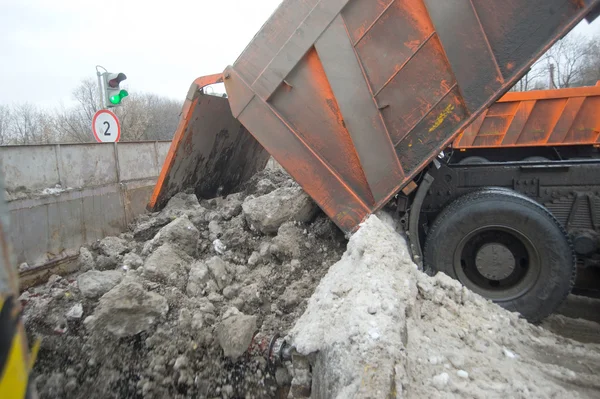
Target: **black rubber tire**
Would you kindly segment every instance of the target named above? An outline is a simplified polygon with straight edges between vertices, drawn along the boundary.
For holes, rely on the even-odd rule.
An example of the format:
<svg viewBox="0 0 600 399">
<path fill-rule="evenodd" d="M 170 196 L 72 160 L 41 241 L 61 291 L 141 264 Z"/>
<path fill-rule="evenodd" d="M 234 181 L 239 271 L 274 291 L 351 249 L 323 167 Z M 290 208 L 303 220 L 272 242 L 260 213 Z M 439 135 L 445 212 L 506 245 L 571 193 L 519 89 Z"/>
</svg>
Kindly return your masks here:
<svg viewBox="0 0 600 399">
<path fill-rule="evenodd" d="M 458 162 L 458 164 L 462 165 L 466 165 L 481 164 L 489 163 L 489 160 L 483 157 L 477 156 L 470 156 L 465 158 Z"/>
<path fill-rule="evenodd" d="M 563 227 L 545 207 L 530 199 L 511 190 L 500 188 L 488 188 L 465 195 L 453 202 L 441 212 L 429 230 L 424 247 L 424 270 L 431 274 L 441 271 L 467 286 L 476 284 L 472 281 L 460 281 L 467 279 L 466 274 L 459 269 L 460 277 L 455 269 L 461 267 L 455 259 L 462 244 L 473 232 L 486 226 L 498 226 L 518 232 L 535 252 L 538 266 L 536 270 L 523 272 L 531 285 L 524 288 L 523 292 L 502 298 L 503 292 L 494 293 L 495 298 L 479 293 L 509 310 L 518 312 L 531 322 L 540 321 L 557 309 L 571 291 L 576 277 L 576 258 L 567 234 Z"/>
</svg>

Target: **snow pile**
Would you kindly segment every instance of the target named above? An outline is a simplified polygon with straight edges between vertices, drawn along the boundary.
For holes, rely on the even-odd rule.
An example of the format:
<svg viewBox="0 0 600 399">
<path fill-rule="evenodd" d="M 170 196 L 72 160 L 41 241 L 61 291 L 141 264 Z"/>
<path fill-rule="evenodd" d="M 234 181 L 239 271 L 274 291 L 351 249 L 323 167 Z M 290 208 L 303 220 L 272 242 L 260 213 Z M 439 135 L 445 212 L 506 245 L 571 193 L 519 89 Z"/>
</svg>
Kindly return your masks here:
<svg viewBox="0 0 600 399">
<path fill-rule="evenodd" d="M 47 188 L 46 188 L 41 191 L 41 195 L 44 196 L 48 196 L 53 195 L 55 196 L 60 194 L 64 192 L 73 190 L 73 188 L 69 187 L 63 188 L 60 184 L 56 184 L 55 187 Z"/>
<path fill-rule="evenodd" d="M 443 274 L 431 277 L 420 272 L 410 260 L 405 240 L 390 226 L 373 215 L 350 240 L 346 252 L 340 261 L 331 267 L 316 289 L 304 313 L 290 333 L 291 342 L 299 353 L 307 357 L 312 365 L 312 398 L 416 397 L 421 398 L 470 397 L 597 397 L 600 393 L 600 380 L 596 377 L 600 366 L 600 345 L 584 345 L 555 335 L 526 321 L 473 293 Z M 298 381 L 299 386 L 306 385 L 306 381 Z"/>
</svg>

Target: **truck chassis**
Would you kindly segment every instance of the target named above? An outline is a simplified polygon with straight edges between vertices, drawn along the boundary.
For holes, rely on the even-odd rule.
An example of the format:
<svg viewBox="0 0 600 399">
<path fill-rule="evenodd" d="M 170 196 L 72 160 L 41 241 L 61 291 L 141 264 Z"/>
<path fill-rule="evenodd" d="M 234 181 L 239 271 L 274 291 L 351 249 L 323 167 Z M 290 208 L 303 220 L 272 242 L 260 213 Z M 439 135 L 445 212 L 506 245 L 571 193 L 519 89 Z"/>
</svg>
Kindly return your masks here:
<svg viewBox="0 0 600 399">
<path fill-rule="evenodd" d="M 494 154 L 499 149 L 491 149 L 466 157 L 452 154 L 433 163 L 424 174 L 415 193 L 408 196 L 400 194 L 394 203 L 408 233 L 414 260 L 430 273 L 442 271 L 457 279 L 472 290 L 509 308 L 519 311 L 531 320 L 539 320 L 553 311 L 573 288 L 577 270 L 600 266 L 600 159 L 595 157 L 595 148 L 590 148 L 587 157 L 551 159 L 525 152 L 526 160 L 490 161 L 480 155 L 506 160 L 505 154 Z M 570 150 L 562 148 L 562 154 L 581 154 L 582 148 Z"/>
</svg>

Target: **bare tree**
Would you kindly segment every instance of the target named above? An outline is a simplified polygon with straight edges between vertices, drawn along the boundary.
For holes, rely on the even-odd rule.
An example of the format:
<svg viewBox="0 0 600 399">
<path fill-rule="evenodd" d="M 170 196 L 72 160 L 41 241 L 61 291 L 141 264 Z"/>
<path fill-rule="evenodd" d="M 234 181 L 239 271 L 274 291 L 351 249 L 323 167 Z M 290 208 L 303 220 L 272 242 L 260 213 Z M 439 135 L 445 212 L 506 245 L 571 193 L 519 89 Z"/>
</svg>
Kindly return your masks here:
<svg viewBox="0 0 600 399">
<path fill-rule="evenodd" d="M 590 40 L 581 35 L 567 35 L 548 50 L 544 57 L 547 67 L 546 72 L 551 76 L 551 70 L 554 69 L 552 81 L 553 87 L 549 88 L 566 88 L 581 85 L 586 57 L 588 57 L 590 45 Z"/>
<path fill-rule="evenodd" d="M 544 64 L 544 59 L 540 59 L 534 63 L 530 69 L 510 90 L 520 92 L 531 90 L 536 90 L 539 86 L 540 81 L 542 77 L 546 75 Z"/>
<path fill-rule="evenodd" d="M 152 94 L 140 93 L 133 93 L 124 99 L 121 106 L 112 109 L 119 119 L 121 126 L 121 141 L 163 140 L 171 140 L 179 120 L 179 115 L 182 103 Z M 63 109 L 57 112 L 57 129 L 62 131 L 63 141 L 78 142 L 89 142 L 94 140 L 91 132 L 91 127 L 93 116 L 98 109 L 98 100 L 97 95 L 98 89 L 96 81 L 92 79 L 86 79 L 72 92 L 78 103 L 76 107 L 69 109 Z"/>
<path fill-rule="evenodd" d="M 588 49 L 585 56 L 583 69 L 582 74 L 582 85 L 596 85 L 597 82 L 600 81 L 600 42 L 597 40 L 591 40 L 588 45 Z"/>
<path fill-rule="evenodd" d="M 90 142 L 94 140 L 91 131 L 91 119 L 89 122 L 85 119 L 75 110 L 62 107 L 61 109 L 55 111 L 55 130 L 57 133 L 57 137 L 59 141 L 64 143 L 83 142 Z"/>
<path fill-rule="evenodd" d="M 122 141 L 155 140 L 171 140 L 179 121 L 179 115 L 181 111 L 182 103 L 153 94 L 143 93 L 137 93 L 127 97 L 122 106 L 116 109 L 116 113 L 122 125 Z"/>
<path fill-rule="evenodd" d="M 75 107 L 67 109 L 63 107 L 55 112 L 56 116 L 55 128 L 58 132 L 62 142 L 90 142 L 94 140 L 91 131 L 91 126 L 94 114 L 98 111 L 99 107 L 98 100 L 98 87 L 96 81 L 90 78 L 82 80 L 79 86 L 74 89 L 72 93 L 78 104 Z"/>
<path fill-rule="evenodd" d="M 146 133 L 149 123 L 149 114 L 148 110 L 145 106 L 143 97 L 139 95 L 131 95 L 123 102 L 121 107 L 116 108 L 115 112 L 118 117 L 121 124 L 121 141 L 137 141 L 146 140 Z"/>
<path fill-rule="evenodd" d="M 86 119 L 92 120 L 93 116 L 99 109 L 97 80 L 89 78 L 81 81 L 80 85 L 75 89 L 73 91 L 73 95 L 79 104 L 79 110 Z"/>
<path fill-rule="evenodd" d="M 149 111 L 149 124 L 146 133 L 146 139 L 151 140 L 170 140 L 172 139 L 179 121 L 180 114 L 182 109 L 182 104 L 181 102 L 166 98 L 157 96 L 153 94 L 148 94 L 145 96 L 146 106 Z"/>
<path fill-rule="evenodd" d="M 97 82 L 93 79 L 85 79 L 73 90 L 72 94 L 76 101 L 76 105 L 68 108 L 63 106 L 51 113 L 39 109 L 28 103 L 0 107 L 0 145 L 5 145 L 10 143 L 21 144 L 33 144 L 63 142 L 93 142 L 94 138 L 91 132 L 93 117 L 99 108 Z M 121 141 L 168 140 L 172 138 L 179 121 L 182 103 L 174 100 L 152 94 L 140 93 L 134 93 L 126 98 L 120 107 L 113 108 L 121 123 Z"/>
<path fill-rule="evenodd" d="M 27 103 L 17 105 L 13 108 L 11 121 L 12 139 L 16 144 L 32 144 L 49 143 L 55 141 L 51 117 L 45 112 L 40 110 L 31 104 Z"/>
<path fill-rule="evenodd" d="M 9 107 L 5 105 L 0 105 L 0 146 L 9 144 L 11 139 L 11 111 Z"/>
</svg>

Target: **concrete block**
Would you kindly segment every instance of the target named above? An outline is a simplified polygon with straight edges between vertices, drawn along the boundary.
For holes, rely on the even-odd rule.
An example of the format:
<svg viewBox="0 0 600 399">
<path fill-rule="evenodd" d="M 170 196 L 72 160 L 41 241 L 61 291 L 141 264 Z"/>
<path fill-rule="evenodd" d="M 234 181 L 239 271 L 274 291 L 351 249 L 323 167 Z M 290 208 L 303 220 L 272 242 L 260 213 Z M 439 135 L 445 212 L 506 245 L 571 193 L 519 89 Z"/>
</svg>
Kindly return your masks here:
<svg viewBox="0 0 600 399">
<path fill-rule="evenodd" d="M 10 225 L 8 230 L 8 234 L 9 240 L 12 245 L 12 251 L 15 257 L 15 262 L 19 265 L 26 261 L 24 239 L 25 241 L 25 235 L 23 229 L 23 224 L 21 220 L 22 214 L 20 210 L 14 210 L 10 212 Z"/>
<path fill-rule="evenodd" d="M 85 243 L 82 232 L 83 228 L 83 204 L 81 199 L 58 202 L 60 222 L 60 251 L 62 252 L 70 249 L 77 250 Z"/>
<path fill-rule="evenodd" d="M 149 142 L 147 143 L 118 143 L 117 148 L 119 159 L 119 168 L 121 181 L 127 181 L 139 179 L 146 179 L 158 176 L 159 172 L 155 152 L 154 143 Z"/>
<path fill-rule="evenodd" d="M 171 142 L 157 142 L 156 145 L 158 157 L 159 172 L 161 170 L 171 145 Z"/>
<path fill-rule="evenodd" d="M 145 212 L 151 195 L 153 191 L 156 179 L 139 181 L 125 183 L 122 185 L 126 219 L 127 224 L 132 223 L 135 217 Z"/>
<path fill-rule="evenodd" d="M 30 265 L 42 264 L 48 259 L 47 252 L 49 246 L 48 243 L 48 209 L 46 205 L 32 208 L 20 210 L 20 214 L 17 223 L 21 223 L 21 227 L 23 234 L 23 240 L 24 258 L 23 262 L 26 262 Z"/>
<path fill-rule="evenodd" d="M 62 239 L 62 227 L 59 203 L 55 202 L 50 204 L 46 205 L 46 217 L 45 224 L 48 230 L 48 238 L 46 252 L 50 259 L 59 255 L 63 248 Z M 38 221 L 42 223 L 42 220 Z"/>
<path fill-rule="evenodd" d="M 114 144 L 89 143 L 91 144 L 84 144 L 61 145 L 60 150 L 61 174 L 61 179 L 63 187 L 72 187 L 74 188 L 98 186 L 117 182 L 117 175 L 116 162 L 114 156 Z"/>
<path fill-rule="evenodd" d="M 40 145 L 38 146 L 16 146 L 0 147 L 0 158 L 2 161 L 0 164 L 0 172 L 3 176 L 6 189 L 13 192 L 17 187 L 23 186 L 29 190 L 36 190 L 54 186 L 59 183 L 59 177 L 56 157 L 55 146 L 51 145 Z"/>
<path fill-rule="evenodd" d="M 9 202 L 10 222 L 9 235 L 18 264 L 26 262 L 31 266 L 38 266 L 50 261 L 78 251 L 81 246 L 112 235 L 117 235 L 126 230 L 135 217 L 144 212 L 160 171 L 160 165 L 169 148 L 170 142 L 148 142 L 144 143 L 117 143 L 122 182 L 117 181 L 117 166 L 114 144 L 85 144 L 36 146 L 0 147 L 0 171 L 6 178 L 8 188 L 25 187 L 26 197 Z M 63 188 L 70 187 L 74 189 L 52 195 L 39 196 L 39 191 L 59 184 L 59 176 Z M 161 159 L 157 163 L 157 152 Z"/>
<path fill-rule="evenodd" d="M 120 193 L 117 185 L 92 189 L 87 197 L 83 198 L 83 234 L 87 243 L 91 243 L 107 236 L 116 235 L 125 230 L 126 226 L 123 206 Z"/>
</svg>

